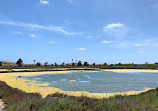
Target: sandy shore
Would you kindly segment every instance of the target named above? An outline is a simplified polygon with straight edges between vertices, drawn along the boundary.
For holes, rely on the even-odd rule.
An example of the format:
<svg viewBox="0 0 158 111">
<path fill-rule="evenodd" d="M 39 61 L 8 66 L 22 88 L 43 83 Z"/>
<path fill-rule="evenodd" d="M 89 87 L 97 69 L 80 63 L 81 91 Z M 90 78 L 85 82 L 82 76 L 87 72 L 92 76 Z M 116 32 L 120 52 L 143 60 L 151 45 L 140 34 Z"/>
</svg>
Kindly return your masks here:
<svg viewBox="0 0 158 111">
<path fill-rule="evenodd" d="M 31 69 L 0 69 L 0 71 L 26 71 Z"/>
<path fill-rule="evenodd" d="M 146 69 L 104 69 L 101 71 L 106 71 L 119 72 L 147 72 L 158 73 L 158 70 L 154 70 Z"/>
<path fill-rule="evenodd" d="M 147 91 L 152 89 L 150 88 L 145 88 L 145 90 L 143 91 L 132 91 L 120 93 L 91 93 L 84 91 L 62 91 L 61 89 L 52 87 L 49 87 L 49 83 L 45 82 L 46 83 L 37 83 L 37 81 L 32 81 L 21 78 L 16 78 L 19 76 L 30 76 L 42 74 L 50 74 L 61 73 L 76 72 L 80 72 L 78 71 L 48 71 L 46 72 L 24 72 L 6 73 L 1 73 L 0 76 L 0 81 L 4 81 L 10 86 L 14 88 L 17 88 L 29 93 L 39 93 L 44 97 L 45 97 L 49 94 L 52 94 L 57 92 L 67 94 L 71 96 L 85 96 L 93 98 L 106 98 L 118 95 L 134 95 L 139 94 Z M 115 69 L 117 70 L 113 69 L 115 70 L 104 70 L 106 71 L 123 72 L 156 72 L 156 70 L 131 70 L 119 69 L 121 70 Z M 42 86 L 47 86 L 45 87 L 40 87 Z"/>
</svg>

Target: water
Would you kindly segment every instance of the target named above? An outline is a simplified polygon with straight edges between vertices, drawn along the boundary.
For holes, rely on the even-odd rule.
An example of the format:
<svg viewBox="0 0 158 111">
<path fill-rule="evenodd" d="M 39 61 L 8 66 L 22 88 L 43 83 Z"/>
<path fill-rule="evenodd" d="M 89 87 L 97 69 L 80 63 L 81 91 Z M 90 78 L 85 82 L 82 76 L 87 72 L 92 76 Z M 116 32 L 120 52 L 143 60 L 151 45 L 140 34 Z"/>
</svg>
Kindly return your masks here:
<svg viewBox="0 0 158 111">
<path fill-rule="evenodd" d="M 136 91 L 140 91 L 144 90 L 144 87 L 155 88 L 157 88 L 158 86 L 158 73 L 146 73 L 142 72 L 132 73 L 119 73 L 107 71 L 99 71 L 97 72 L 74 72 L 70 73 L 52 74 L 47 74 L 32 76 L 22 76 L 19 78 L 25 78 L 29 80 L 35 80 L 39 82 L 40 83 L 44 82 L 48 82 L 50 85 L 48 86 L 52 87 L 59 88 L 65 91 L 87 91 L 93 93 L 113 93 L 117 92 Z"/>
</svg>

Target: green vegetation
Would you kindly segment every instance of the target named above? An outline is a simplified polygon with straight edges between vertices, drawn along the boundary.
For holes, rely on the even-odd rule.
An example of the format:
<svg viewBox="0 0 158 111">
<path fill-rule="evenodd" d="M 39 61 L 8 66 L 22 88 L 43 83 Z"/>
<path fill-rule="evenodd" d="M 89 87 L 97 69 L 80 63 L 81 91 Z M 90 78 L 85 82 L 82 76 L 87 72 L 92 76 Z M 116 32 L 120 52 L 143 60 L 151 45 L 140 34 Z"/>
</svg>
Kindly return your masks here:
<svg viewBox="0 0 158 111">
<path fill-rule="evenodd" d="M 2 66 L 2 62 L 0 62 L 0 66 Z"/>
<path fill-rule="evenodd" d="M 158 64 L 156 61 L 154 64 L 150 64 L 146 62 L 143 64 L 136 64 L 132 63 L 126 64 L 121 63 L 115 64 L 109 64 L 105 63 L 101 64 L 95 64 L 97 63 L 90 64 L 87 62 L 83 62 L 83 63 L 82 65 L 82 61 L 78 61 L 78 64 L 76 59 L 74 63 L 74 61 L 72 58 L 72 63 L 68 63 L 62 62 L 61 64 L 57 64 L 56 62 L 53 64 L 48 64 L 48 62 L 46 62 L 43 64 L 39 63 L 41 62 L 36 62 L 36 60 L 32 61 L 35 63 L 33 64 L 23 64 L 22 65 L 23 61 L 24 60 L 20 59 L 15 63 L 19 66 L 11 65 L 9 65 L 3 64 L 3 60 L 1 63 L 0 61 L 0 69 L 34 69 L 38 68 L 47 69 L 64 68 L 90 68 L 107 69 L 158 69 Z"/>
<path fill-rule="evenodd" d="M 82 62 L 80 60 L 78 63 L 78 66 L 82 66 Z"/>
<path fill-rule="evenodd" d="M 5 111 L 157 111 L 158 109 L 158 89 L 151 90 L 147 92 L 138 95 L 132 96 L 118 96 L 105 99 L 95 99 L 84 97 L 76 97 L 59 94 L 58 93 L 49 95 L 45 98 L 41 99 L 41 95 L 36 93 L 26 93 L 18 89 L 12 88 L 4 83 L 5 82 L 0 82 L 0 97 L 7 106 Z"/>
<path fill-rule="evenodd" d="M 41 64 L 42 63 L 38 62 L 37 61 L 36 66 L 41 66 Z"/>
<path fill-rule="evenodd" d="M 88 62 L 84 62 L 84 66 L 88 66 L 89 65 Z"/>
<path fill-rule="evenodd" d="M 23 60 L 21 59 L 19 59 L 16 63 L 19 67 L 23 65 L 22 64 Z"/>
</svg>

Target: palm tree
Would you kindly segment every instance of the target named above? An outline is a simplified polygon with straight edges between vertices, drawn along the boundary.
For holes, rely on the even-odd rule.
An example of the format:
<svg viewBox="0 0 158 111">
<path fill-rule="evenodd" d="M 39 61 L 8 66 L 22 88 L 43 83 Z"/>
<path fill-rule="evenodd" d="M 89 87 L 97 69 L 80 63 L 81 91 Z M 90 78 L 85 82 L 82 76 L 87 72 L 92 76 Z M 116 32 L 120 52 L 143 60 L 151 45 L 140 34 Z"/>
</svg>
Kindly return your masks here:
<svg viewBox="0 0 158 111">
<path fill-rule="evenodd" d="M 36 62 L 36 61 L 35 59 L 34 62 L 34 66 Z"/>
</svg>

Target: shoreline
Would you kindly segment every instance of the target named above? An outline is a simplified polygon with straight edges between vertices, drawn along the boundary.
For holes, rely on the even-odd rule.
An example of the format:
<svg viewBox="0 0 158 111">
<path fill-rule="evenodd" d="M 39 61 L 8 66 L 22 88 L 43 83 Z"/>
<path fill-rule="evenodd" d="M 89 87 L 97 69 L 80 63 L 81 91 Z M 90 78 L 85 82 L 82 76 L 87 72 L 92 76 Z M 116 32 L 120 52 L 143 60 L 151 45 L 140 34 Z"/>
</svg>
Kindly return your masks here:
<svg viewBox="0 0 158 111">
<path fill-rule="evenodd" d="M 145 88 L 145 90 L 141 91 L 130 91 L 126 92 L 108 93 L 92 93 L 84 91 L 64 91 L 58 88 L 50 87 L 48 85 L 50 84 L 46 82 L 44 83 L 35 83 L 38 81 L 31 81 L 26 79 L 20 78 L 16 78 L 19 76 L 31 76 L 43 74 L 49 74 L 66 73 L 75 72 L 79 72 L 81 71 L 72 70 L 70 71 L 53 71 L 35 72 L 19 72 L 5 73 L 1 73 L 0 80 L 5 82 L 10 86 L 14 88 L 17 88 L 29 93 L 39 93 L 43 96 L 41 97 L 46 97 L 47 95 L 57 93 L 57 92 L 60 93 L 66 94 L 70 96 L 77 96 L 77 97 L 81 96 L 85 96 L 87 97 L 100 99 L 101 98 L 106 98 L 113 97 L 117 95 L 136 95 L 156 88 Z M 102 71 L 124 72 L 157 72 L 158 74 L 158 70 L 145 70 L 121 69 L 111 69 L 109 70 L 99 70 Z M 84 71 L 87 72 L 91 72 L 91 71 Z M 47 87 L 40 87 L 42 86 L 46 86 Z"/>
<path fill-rule="evenodd" d="M 109 71 L 121 73 L 122 71 L 122 73 L 131 72 L 143 72 L 154 73 L 158 73 L 158 70 L 146 69 L 103 69 L 100 71 Z"/>
</svg>

